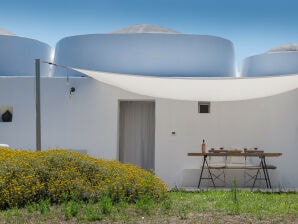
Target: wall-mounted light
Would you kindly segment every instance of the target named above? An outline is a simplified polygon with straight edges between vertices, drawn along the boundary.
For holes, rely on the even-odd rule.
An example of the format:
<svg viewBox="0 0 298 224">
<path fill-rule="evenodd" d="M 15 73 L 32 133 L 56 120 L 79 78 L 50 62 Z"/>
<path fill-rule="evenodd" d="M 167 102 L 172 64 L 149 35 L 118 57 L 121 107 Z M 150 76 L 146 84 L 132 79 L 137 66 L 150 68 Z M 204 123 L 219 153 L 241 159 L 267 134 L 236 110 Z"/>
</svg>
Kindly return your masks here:
<svg viewBox="0 0 298 224">
<path fill-rule="evenodd" d="M 69 94 L 71 97 L 76 90 L 75 87 L 71 87 L 69 93 Z"/>
</svg>

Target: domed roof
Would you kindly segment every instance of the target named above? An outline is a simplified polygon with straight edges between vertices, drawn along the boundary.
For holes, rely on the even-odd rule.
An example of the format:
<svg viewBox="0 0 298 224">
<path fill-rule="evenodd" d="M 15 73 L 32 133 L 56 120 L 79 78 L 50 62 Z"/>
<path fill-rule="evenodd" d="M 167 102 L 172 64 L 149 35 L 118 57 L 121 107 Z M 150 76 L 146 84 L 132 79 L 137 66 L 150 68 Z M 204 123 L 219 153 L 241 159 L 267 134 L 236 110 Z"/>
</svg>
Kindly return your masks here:
<svg viewBox="0 0 298 224">
<path fill-rule="evenodd" d="M 277 46 L 273 48 L 266 52 L 278 52 L 293 51 L 298 51 L 298 44 L 294 43 L 287 43 L 289 44 L 284 44 Z"/>
<path fill-rule="evenodd" d="M 0 35 L 7 35 L 14 36 L 16 35 L 11 32 L 5 29 L 0 28 Z"/>
<path fill-rule="evenodd" d="M 172 34 L 176 34 L 180 33 L 176 31 L 171 29 L 160 26 L 149 24 L 137 24 L 139 25 L 135 25 L 122 28 L 118 30 L 113 31 L 110 33 L 162 33 Z"/>
</svg>

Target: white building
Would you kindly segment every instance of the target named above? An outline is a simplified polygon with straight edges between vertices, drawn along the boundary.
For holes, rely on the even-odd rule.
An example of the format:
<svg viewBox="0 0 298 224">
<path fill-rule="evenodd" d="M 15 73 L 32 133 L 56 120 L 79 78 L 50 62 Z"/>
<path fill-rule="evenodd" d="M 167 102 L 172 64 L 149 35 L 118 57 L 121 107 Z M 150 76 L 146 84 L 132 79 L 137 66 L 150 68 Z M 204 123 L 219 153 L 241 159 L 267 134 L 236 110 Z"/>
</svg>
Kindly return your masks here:
<svg viewBox="0 0 298 224">
<path fill-rule="evenodd" d="M 297 66 L 298 52 L 293 50 L 294 45 L 279 48 L 267 53 L 245 59 L 240 74 L 244 77 L 264 76 L 268 78 L 262 83 L 270 83 L 272 74 L 281 77 L 280 88 L 274 95 L 274 90 L 267 92 L 268 85 L 264 85 L 265 95 L 256 94 L 255 84 L 246 87 L 246 96 L 241 100 L 242 95 L 241 90 L 230 93 L 226 92 L 225 80 L 236 79 L 236 70 L 233 44 L 228 40 L 216 36 L 181 34 L 165 28 L 149 25 L 140 25 L 122 29 L 109 34 L 96 34 L 67 37 L 57 43 L 55 50 L 45 44 L 38 41 L 12 35 L 8 32 L 0 31 L 0 116 L 8 110 L 12 115 L 12 122 L 3 122 L 0 118 L 0 143 L 7 143 L 13 148 L 35 149 L 35 74 L 34 59 L 39 58 L 43 61 L 80 69 L 108 72 L 107 77 L 111 80 L 105 80 L 105 74 L 101 72 L 100 82 L 83 73 L 59 66 L 51 66 L 46 63 L 41 63 L 41 103 L 42 149 L 57 147 L 83 151 L 91 155 L 108 159 L 115 159 L 136 164 L 147 169 L 153 169 L 170 187 L 179 186 L 197 186 L 199 171 L 202 162 L 200 157 L 188 157 L 187 152 L 200 152 L 202 139 L 206 139 L 207 147 L 244 148 L 257 147 L 267 152 L 280 152 L 284 154 L 280 157 L 267 159 L 268 163 L 276 165 L 277 169 L 270 173 L 275 186 L 298 187 L 298 175 L 296 175 L 298 152 L 298 95 Z M 201 86 L 207 96 L 198 97 L 195 84 L 212 77 L 207 87 Z M 198 102 L 208 100 L 210 113 L 199 113 Z M 119 76 L 126 77 L 127 73 L 143 79 L 142 84 L 128 77 L 127 82 L 114 80 Z M 186 81 L 180 88 L 171 82 L 172 78 Z M 291 75 L 292 80 L 289 89 L 282 76 Z M 229 94 L 226 102 L 224 94 Z M 189 94 L 183 98 L 184 92 Z M 75 91 L 70 91 L 73 86 Z"/>
</svg>

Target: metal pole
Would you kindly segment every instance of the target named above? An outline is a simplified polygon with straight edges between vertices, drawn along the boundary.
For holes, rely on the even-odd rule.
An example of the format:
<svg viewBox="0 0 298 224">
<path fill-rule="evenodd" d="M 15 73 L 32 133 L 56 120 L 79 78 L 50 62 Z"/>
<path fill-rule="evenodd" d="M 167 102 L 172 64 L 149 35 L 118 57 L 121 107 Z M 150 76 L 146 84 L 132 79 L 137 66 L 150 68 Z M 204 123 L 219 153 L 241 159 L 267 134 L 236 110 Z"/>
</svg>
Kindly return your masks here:
<svg viewBox="0 0 298 224">
<path fill-rule="evenodd" d="M 35 101 L 36 105 L 36 151 L 41 151 L 41 121 L 40 98 L 40 59 L 35 59 L 35 73 L 36 71 L 35 78 L 35 91 L 36 97 Z"/>
</svg>

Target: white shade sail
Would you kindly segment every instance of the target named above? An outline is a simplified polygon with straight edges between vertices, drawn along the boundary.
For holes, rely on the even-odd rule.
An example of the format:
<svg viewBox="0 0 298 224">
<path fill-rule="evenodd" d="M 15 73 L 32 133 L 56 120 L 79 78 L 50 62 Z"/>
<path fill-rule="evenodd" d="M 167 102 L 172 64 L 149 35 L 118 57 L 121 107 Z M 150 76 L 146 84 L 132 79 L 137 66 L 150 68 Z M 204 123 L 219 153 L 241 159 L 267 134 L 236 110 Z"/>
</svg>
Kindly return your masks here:
<svg viewBox="0 0 298 224">
<path fill-rule="evenodd" d="M 236 78 L 226 77 L 228 78 L 200 77 L 166 77 L 146 76 L 125 74 L 113 73 L 90 70 L 71 68 L 72 69 L 85 74 L 101 82 L 138 94 L 159 98 L 163 98 L 179 100 L 198 101 L 230 101 L 245 100 L 271 96 L 296 89 L 298 88 L 298 74 L 285 75 L 279 76 L 254 77 Z"/>
</svg>

